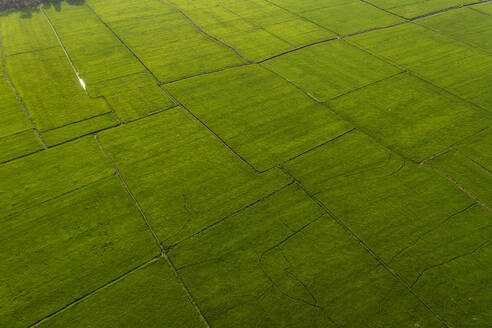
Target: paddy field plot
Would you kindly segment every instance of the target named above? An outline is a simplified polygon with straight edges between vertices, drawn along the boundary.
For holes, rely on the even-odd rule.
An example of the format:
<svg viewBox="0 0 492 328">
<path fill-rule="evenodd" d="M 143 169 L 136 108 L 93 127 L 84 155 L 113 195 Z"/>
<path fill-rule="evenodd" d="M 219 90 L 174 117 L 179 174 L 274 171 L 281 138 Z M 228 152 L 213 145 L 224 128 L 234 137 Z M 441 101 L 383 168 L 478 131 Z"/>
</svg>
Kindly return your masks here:
<svg viewBox="0 0 492 328">
<path fill-rule="evenodd" d="M 392 13 L 408 18 L 418 17 L 437 12 L 444 11 L 449 8 L 458 7 L 469 4 L 475 3 L 478 1 L 468 0 L 370 0 L 369 2 Z"/>
<path fill-rule="evenodd" d="M 352 126 L 339 118 L 327 108 L 316 102 L 280 77 L 260 67 L 254 66 L 246 66 L 208 75 L 201 76 L 166 85 L 170 92 L 189 110 L 206 125 L 259 171 L 264 171 L 294 156 L 350 130 Z"/>
<path fill-rule="evenodd" d="M 352 42 L 378 56 L 412 72 L 422 77 L 433 84 L 492 112 L 492 95 L 488 91 L 491 86 L 491 66 L 490 55 L 478 49 L 449 38 L 442 34 L 431 31 L 423 27 L 413 24 L 405 24 L 392 28 L 368 33 L 350 38 L 348 42 Z M 412 43 L 412 47 L 407 46 Z"/>
<path fill-rule="evenodd" d="M 492 138 L 492 1 L 454 0 L 67 0 L 0 12 L 0 328 L 56 327 L 285 328 L 490 328 L 492 321 Z"/>
<path fill-rule="evenodd" d="M 37 136 L 28 118 L 6 78 L 2 75 L 0 78 L 0 110 L 4 118 L 0 123 L 0 162 L 4 162 L 25 154 L 37 151 L 43 149 L 42 143 Z"/>
<path fill-rule="evenodd" d="M 488 53 L 492 53 L 492 33 L 489 28 L 492 17 L 469 7 L 464 9 L 450 11 L 445 13 L 420 20 L 418 23 L 419 24 L 437 31 L 449 37 L 466 43 L 476 47 Z"/>
<path fill-rule="evenodd" d="M 478 11 L 482 13 L 484 13 L 490 16 L 491 14 L 492 16 L 492 6 L 490 3 L 486 2 L 484 3 L 474 7 L 473 8 Z"/>
<path fill-rule="evenodd" d="M 131 10 L 127 10 L 127 2 L 91 0 L 87 2 L 100 18 L 141 60 L 154 74 L 159 81 L 165 82 L 200 73 L 243 63 L 244 60 L 236 56 L 232 50 L 210 38 L 201 32 L 193 25 L 179 12 L 171 6 L 160 1 L 130 1 Z"/>
</svg>

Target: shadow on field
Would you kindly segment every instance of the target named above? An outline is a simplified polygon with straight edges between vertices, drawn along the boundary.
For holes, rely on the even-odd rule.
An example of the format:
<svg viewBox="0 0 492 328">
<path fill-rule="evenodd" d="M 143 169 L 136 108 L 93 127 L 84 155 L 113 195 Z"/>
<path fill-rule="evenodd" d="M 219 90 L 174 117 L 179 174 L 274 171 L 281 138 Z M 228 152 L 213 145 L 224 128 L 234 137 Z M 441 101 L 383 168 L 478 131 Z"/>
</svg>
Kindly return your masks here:
<svg viewBox="0 0 492 328">
<path fill-rule="evenodd" d="M 56 11 L 62 11 L 62 2 L 75 6 L 80 6 L 85 4 L 86 0 L 7 0 L 4 2 L 0 0 L 0 16 L 7 16 L 15 12 L 21 12 L 20 18 L 24 18 L 27 19 L 31 18 L 33 13 L 38 12 L 40 4 L 44 9 L 48 9 L 53 7 Z"/>
</svg>

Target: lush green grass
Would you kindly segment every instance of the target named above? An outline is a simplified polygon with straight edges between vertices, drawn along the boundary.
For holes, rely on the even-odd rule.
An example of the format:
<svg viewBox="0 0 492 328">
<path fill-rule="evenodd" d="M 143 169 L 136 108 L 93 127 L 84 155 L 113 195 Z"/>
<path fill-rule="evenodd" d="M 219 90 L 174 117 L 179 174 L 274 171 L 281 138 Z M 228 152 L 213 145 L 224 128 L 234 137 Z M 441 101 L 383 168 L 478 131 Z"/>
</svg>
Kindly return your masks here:
<svg viewBox="0 0 492 328">
<path fill-rule="evenodd" d="M 122 121 L 127 121 L 141 117 L 154 112 L 168 108 L 174 105 L 171 100 L 157 84 L 157 83 L 148 73 L 144 72 L 101 82 L 88 86 L 88 92 L 93 96 L 105 96 L 106 99 Z"/>
<path fill-rule="evenodd" d="M 10 251 L 1 255 L 2 263 L 1 275 L 10 277 L 4 288 L 5 296 L 13 300 L 8 304 L 4 304 L 0 313 L 1 318 L 9 318 L 4 324 L 9 327 L 25 327 L 124 273 L 147 260 L 158 253 L 158 249 L 130 197 L 121 187 L 120 183 L 116 177 L 110 177 L 80 190 L 74 191 L 13 216 L 1 223 L 2 230 L 8 238 L 2 238 L 1 247 Z"/>
<path fill-rule="evenodd" d="M 486 3 L 484 4 L 478 5 L 473 7 L 474 9 L 486 14 L 491 15 L 492 15 L 492 4 L 490 3 Z"/>
<path fill-rule="evenodd" d="M 329 110 L 316 102 L 279 77 L 257 66 L 247 66 L 188 79 L 166 86 L 177 99 L 243 157 L 257 169 L 262 171 L 335 137 L 351 129 L 350 125 L 337 117 Z"/>
<path fill-rule="evenodd" d="M 155 4 L 147 10 L 145 6 L 147 2 L 124 1 L 115 0 L 109 1 L 92 0 L 88 2 L 94 9 L 157 77 L 161 82 L 170 81 L 186 76 L 238 64 L 245 63 L 233 51 L 209 38 L 199 31 L 182 15 L 177 11 L 158 0 L 154 0 Z M 132 5 L 134 11 L 124 15 L 121 11 L 127 12 L 127 2 Z"/>
<path fill-rule="evenodd" d="M 441 327 L 434 317 L 387 271 L 382 267 L 345 231 L 336 223 L 298 187 L 292 186 L 287 189 L 233 217 L 227 221 L 180 245 L 170 252 L 170 258 L 213 327 L 366 327 L 376 325 L 401 327 L 418 325 L 424 327 Z"/>
<path fill-rule="evenodd" d="M 43 145 L 38 137 L 32 129 L 28 129 L 8 136 L 0 137 L 0 162 L 4 162 L 43 149 Z"/>
<path fill-rule="evenodd" d="M 430 156 L 492 124 L 492 114 L 472 105 L 433 86 L 417 78 L 405 73 L 377 83 L 345 95 L 329 102 L 330 107 L 383 144 L 403 156 L 419 162 Z"/>
<path fill-rule="evenodd" d="M 425 26 L 438 31 L 450 37 L 467 43 L 489 52 L 492 52 L 492 31 L 490 27 L 492 23 L 492 17 L 483 14 L 475 10 L 468 8 L 464 8 L 459 10 L 450 11 L 440 15 L 432 16 L 423 20 L 418 21 L 418 24 Z"/>
<path fill-rule="evenodd" d="M 144 68 L 125 46 L 119 41 L 113 35 L 87 6 L 74 6 L 63 2 L 58 10 L 52 8 L 46 11 L 65 47 L 85 83 L 90 84 L 127 75 L 132 73 L 143 72 Z"/>
<path fill-rule="evenodd" d="M 56 145 L 79 137 L 118 125 L 115 116 L 111 111 L 110 112 L 80 121 L 42 132 L 43 139 L 44 139 L 48 146 Z"/>
<path fill-rule="evenodd" d="M 168 111 L 117 129 L 101 133 L 100 139 L 104 147 L 113 159 L 127 183 L 144 209 L 151 224 L 164 245 L 169 246 L 211 225 L 245 206 L 258 200 L 288 184 L 291 180 L 278 170 L 259 175 L 240 161 L 191 117 L 180 108 Z"/>
<path fill-rule="evenodd" d="M 353 2 L 357 2 L 357 0 L 307 0 L 303 1 L 293 0 L 270 0 L 270 2 L 275 4 L 287 10 L 297 13 L 301 13 L 305 11 L 308 11 L 323 8 L 332 7 L 349 4 Z"/>
<path fill-rule="evenodd" d="M 268 57 L 274 54 L 289 50 L 289 49 L 293 48 L 289 43 L 276 37 L 263 29 L 253 29 L 245 32 L 233 34 L 222 37 L 222 40 L 232 45 L 242 54 L 251 60 L 260 60 Z"/>
<path fill-rule="evenodd" d="M 489 322 L 492 313 L 486 304 L 491 304 L 489 272 L 480 264 L 490 256 L 490 239 L 492 232 L 490 225 L 491 213 L 476 203 L 446 179 L 425 168 L 403 160 L 360 133 L 354 132 L 286 164 L 287 170 L 302 182 L 306 188 L 325 204 L 330 211 L 360 238 L 394 270 L 428 304 L 453 326 L 483 327 L 484 323 Z M 433 284 L 438 284 L 439 288 L 432 288 Z M 450 301 L 456 305 L 449 308 Z M 444 272 L 449 267 L 451 272 Z"/>
<path fill-rule="evenodd" d="M 2 24 L 8 26 L 6 30 L 2 28 L 3 46 L 6 56 L 5 60 L 7 72 L 22 99 L 34 122 L 41 131 L 54 128 L 110 111 L 103 99 L 90 99 L 84 90 L 63 50 L 56 39 L 55 35 L 43 14 L 36 11 L 31 17 L 22 18 L 14 13 L 2 18 Z"/>
<path fill-rule="evenodd" d="M 46 138 L 47 145 L 53 145 L 117 124 L 117 119 L 112 115 L 101 117 L 101 114 L 108 113 L 112 110 L 103 99 L 91 99 L 84 90 L 71 64 L 59 43 L 45 16 L 40 12 L 34 12 L 31 17 L 22 17 L 12 12 L 0 21 L 6 26 L 2 29 L 3 45 L 6 56 L 5 60 L 8 75 L 14 84 L 36 126 Z M 60 7 L 66 15 L 57 26 L 65 37 L 63 41 L 76 65 L 83 68 L 84 72 L 95 65 L 77 65 L 97 56 L 99 61 L 98 74 L 102 71 L 107 72 L 107 59 L 114 63 L 115 57 L 101 50 L 97 45 L 80 42 L 80 35 L 89 36 L 94 40 L 102 35 L 101 31 L 109 33 L 99 21 L 91 22 L 90 18 L 96 19 L 90 12 L 83 12 L 93 16 L 83 15 L 76 11 L 87 7 L 71 6 L 64 4 Z M 5 97 L 6 102 L 0 106 L 5 107 L 6 119 L 0 124 L 8 124 L 10 131 L 20 124 L 31 126 L 13 92 L 7 93 L 8 84 L 3 82 L 1 87 L 6 93 Z M 12 150 L 10 155 L 5 154 L 3 158 L 22 155 L 38 149 L 39 143 L 26 134 L 22 137 L 18 136 L 3 140 Z M 127 56 L 136 63 L 139 69 L 144 70 L 136 59 L 127 51 Z M 110 35 L 109 40 L 125 50 L 127 49 Z M 81 51 L 92 52 L 92 56 L 77 56 Z M 46 11 L 56 13 L 55 18 L 62 14 L 53 8 Z M 108 48 L 107 38 L 98 41 Z M 87 28 L 98 25 L 99 29 L 87 31 Z M 95 116 L 99 118 L 89 121 L 84 120 Z M 128 62 L 123 62 L 123 67 L 129 67 Z M 73 49 L 76 44 L 79 49 Z"/>
<path fill-rule="evenodd" d="M 286 169 L 295 176 L 340 219 L 346 224 L 384 260 L 389 261 L 398 250 L 410 245 L 423 233 L 439 224 L 440 220 L 473 203 L 473 201 L 460 191 L 450 182 L 427 169 L 407 161 L 387 150 L 360 132 L 355 131 L 286 164 Z"/>
<path fill-rule="evenodd" d="M 28 10 L 0 12 L 0 47 L 2 58 L 0 85 L 0 306 L 0 327 L 93 327 L 336 328 L 486 328 L 492 321 L 492 210 L 492 80 L 490 4 L 450 9 L 469 0 L 67 0 Z M 410 22 L 399 16 L 413 17 L 447 9 Z"/>
<path fill-rule="evenodd" d="M 134 56 L 112 33 L 87 6 L 73 6 L 62 2 L 60 9 L 53 8 L 47 12 L 81 76 L 87 85 L 89 93 L 92 97 L 105 96 L 122 121 L 135 119 L 158 110 L 170 107 L 173 103 L 157 85 L 157 81 L 150 75 Z"/>
<path fill-rule="evenodd" d="M 489 128 L 475 135 L 470 137 L 455 145 L 454 147 L 481 165 L 490 171 L 492 171 L 492 129 Z"/>
<path fill-rule="evenodd" d="M 254 29 L 241 33 L 227 34 L 221 38 L 232 45 L 247 57 L 252 60 L 258 60 L 301 45 L 330 38 L 336 35 L 333 32 L 325 29 L 311 22 L 292 14 L 287 11 L 265 1 L 257 0 L 255 1 L 232 1 L 226 2 L 223 6 L 233 14 L 252 24 Z"/>
<path fill-rule="evenodd" d="M 85 92 L 64 53 L 61 48 L 53 48 L 44 50 L 6 57 L 7 70 L 10 77 L 37 127 L 42 131 L 85 119 L 111 110 L 102 99 L 91 99 Z"/>
<path fill-rule="evenodd" d="M 345 35 L 378 27 L 391 25 L 402 21 L 402 19 L 393 15 L 384 12 L 366 3 L 356 1 L 342 5 L 312 10 L 312 11 L 303 12 L 301 15 L 316 23 L 321 25 L 342 35 Z"/>
<path fill-rule="evenodd" d="M 325 101 L 347 92 L 364 86 L 399 72 L 399 69 L 365 52 L 342 40 L 338 40 L 306 48 L 276 58 L 261 64 L 291 81 L 299 87 L 321 101 Z"/>
<path fill-rule="evenodd" d="M 203 9 L 203 4 L 177 0 L 172 2 L 182 9 L 206 31 L 231 45 L 250 60 L 258 60 L 298 46 L 326 39 L 336 35 L 332 32 L 327 30 L 274 5 L 264 1 L 215 1 L 214 5 L 210 5 Z"/>
<path fill-rule="evenodd" d="M 371 3 L 388 10 L 399 15 L 403 16 L 407 18 L 411 18 L 416 17 L 435 12 L 448 8 L 476 2 L 478 1 L 470 0 L 370 0 Z"/>
<path fill-rule="evenodd" d="M 133 202 L 116 177 L 112 176 L 110 165 L 98 149 L 96 141 L 92 138 L 31 156 L 2 166 L 2 177 L 1 184 L 4 219 L 0 224 L 3 232 L 9 238 L 1 238 L 1 248 L 10 251 L 2 253 L 0 275 L 9 279 L 3 283 L 2 298 L 6 297 L 10 302 L 1 304 L 0 316 L 7 327 L 24 327 L 31 324 L 142 263 L 157 254 L 159 250 Z M 68 156 L 75 153 L 81 156 Z M 12 181 L 19 183 L 15 186 Z"/>
<path fill-rule="evenodd" d="M 188 301 L 183 290 L 176 280 L 168 265 L 163 259 L 155 263 L 149 265 L 130 274 L 121 281 L 102 290 L 79 304 L 44 322 L 38 327 L 96 327 L 123 327 L 127 326 L 134 327 L 172 327 L 181 328 L 206 327 Z"/>
<path fill-rule="evenodd" d="M 414 24 L 405 24 L 400 26 L 350 38 L 350 42 L 354 42 L 364 48 L 418 74 L 427 80 L 457 95 L 492 111 L 492 93 L 488 92 L 492 75 L 492 62 L 489 55 L 480 50 L 472 48 Z"/>
<path fill-rule="evenodd" d="M 451 178 L 475 196 L 482 202 L 492 208 L 492 174 L 477 163 L 472 160 L 465 157 L 455 151 L 451 150 L 425 163 L 428 165 L 438 170 Z"/>
<path fill-rule="evenodd" d="M 111 0 L 106 1 L 102 0 L 87 0 L 86 3 L 97 12 L 98 15 L 105 21 L 110 22 L 141 17 L 163 14 L 174 12 L 171 7 L 164 5 L 162 1 L 158 0 L 123 0 L 125 1 Z"/>
<path fill-rule="evenodd" d="M 13 12 L 4 12 L 0 17 L 0 24 L 2 36 L 2 43 L 4 50 L 6 56 L 16 54 L 50 48 L 57 47 L 58 43 L 57 39 L 44 15 L 40 12 L 31 12 L 31 15 L 27 15 L 21 11 Z"/>
<path fill-rule="evenodd" d="M 87 137 L 28 157 L 5 164 L 0 166 L 1 188 L 0 206 L 3 215 L 8 217 L 12 213 L 19 213 L 61 196 L 75 190 L 82 188 L 114 173 L 111 167 L 98 148 L 92 137 Z M 42 162 L 42 169 L 39 168 Z"/>
<path fill-rule="evenodd" d="M 23 110 L 12 89 L 8 82 L 4 77 L 0 76 L 0 113 L 2 114 L 2 118 L 0 121 L 0 137 L 4 137 L 23 130 L 31 128 L 31 125 Z"/>
</svg>

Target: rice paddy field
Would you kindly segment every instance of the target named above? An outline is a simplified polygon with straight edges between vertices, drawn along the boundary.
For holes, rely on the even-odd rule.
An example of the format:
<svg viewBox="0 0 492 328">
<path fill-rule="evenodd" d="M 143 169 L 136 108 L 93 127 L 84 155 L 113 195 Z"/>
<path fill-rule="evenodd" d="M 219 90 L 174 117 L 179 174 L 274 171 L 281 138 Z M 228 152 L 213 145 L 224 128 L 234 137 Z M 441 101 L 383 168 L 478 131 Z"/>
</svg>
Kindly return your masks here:
<svg viewBox="0 0 492 328">
<path fill-rule="evenodd" d="M 462 0 L 66 0 L 0 13 L 0 328 L 53 327 L 274 328 L 492 328 L 492 1 Z"/>
</svg>

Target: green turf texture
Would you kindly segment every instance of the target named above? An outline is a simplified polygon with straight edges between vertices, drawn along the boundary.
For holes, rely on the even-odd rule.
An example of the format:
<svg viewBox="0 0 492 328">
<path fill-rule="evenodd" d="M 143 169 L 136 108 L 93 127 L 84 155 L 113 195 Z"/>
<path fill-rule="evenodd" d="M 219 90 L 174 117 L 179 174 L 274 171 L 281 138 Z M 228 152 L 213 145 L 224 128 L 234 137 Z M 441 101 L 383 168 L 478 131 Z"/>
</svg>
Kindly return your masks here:
<svg viewBox="0 0 492 328">
<path fill-rule="evenodd" d="M 34 129 L 28 129 L 6 136 L 0 137 L 0 163 L 8 161 L 43 149 L 43 146 L 40 140 L 33 130 Z"/>
<path fill-rule="evenodd" d="M 58 47 L 58 42 L 48 22 L 42 13 L 38 11 L 34 12 L 28 15 L 21 11 L 13 12 L 3 12 L 0 18 L 0 24 L 2 36 L 2 43 L 4 50 L 6 56 L 44 49 Z"/>
<path fill-rule="evenodd" d="M 338 40 L 306 48 L 266 61 L 262 65 L 281 75 L 320 101 L 325 101 L 355 89 L 360 88 L 379 80 L 400 72 L 398 68 L 386 63 L 342 40 Z"/>
<path fill-rule="evenodd" d="M 110 110 L 103 99 L 91 99 L 84 91 L 62 49 L 54 48 L 12 56 L 6 58 L 7 71 L 10 77 L 38 129 L 42 131 L 85 119 L 92 116 L 104 113 Z"/>
<path fill-rule="evenodd" d="M 393 77 L 335 99 L 328 103 L 333 110 L 389 148 L 409 159 L 419 162 L 466 137 L 470 136 L 484 128 L 492 125 L 492 114 L 478 107 L 472 105 L 407 73 L 403 73 Z"/>
<path fill-rule="evenodd" d="M 492 171 L 492 129 L 489 127 L 483 131 L 467 138 L 454 146 L 454 148 L 460 151 L 464 156 L 469 158 L 476 162 L 481 166 L 488 170 L 488 171 Z"/>
<path fill-rule="evenodd" d="M 485 4 L 476 5 L 478 6 L 473 6 L 472 8 L 486 14 L 490 16 L 492 16 L 492 4 L 488 3 L 483 3 Z"/>
<path fill-rule="evenodd" d="M 301 17 L 293 14 L 268 2 L 256 0 L 257 1 L 232 1 L 226 2 L 223 6 L 234 15 L 253 25 L 254 29 L 239 33 L 227 34 L 220 37 L 226 42 L 232 45 L 248 58 L 252 60 L 258 60 L 295 47 L 333 37 L 336 34 Z"/>
<path fill-rule="evenodd" d="M 342 5 L 318 9 L 301 13 L 302 16 L 341 35 L 345 35 L 384 26 L 387 26 L 401 22 L 402 19 L 393 15 L 384 12 L 366 3 L 356 1 Z"/>
<path fill-rule="evenodd" d="M 52 146 L 67 142 L 81 137 L 90 134 L 109 128 L 117 126 L 119 124 L 115 117 L 114 113 L 108 112 L 80 121 L 42 132 L 43 139 L 44 139 L 48 146 Z"/>
<path fill-rule="evenodd" d="M 276 75 L 256 66 L 247 66 L 188 79 L 165 86 L 178 100 L 237 152 L 258 170 L 263 171 L 345 132 L 352 128 L 349 124 L 335 116 L 331 111 L 316 102 Z"/>
<path fill-rule="evenodd" d="M 259 175 L 240 161 L 191 117 L 180 108 L 170 110 L 139 121 L 131 125 L 100 133 L 100 141 L 118 168 L 144 210 L 157 235 L 165 246 L 169 246 L 190 236 L 290 183 L 290 179 L 278 170 Z"/>
<path fill-rule="evenodd" d="M 307 0 L 303 1 L 291 0 L 269 0 L 269 2 L 273 3 L 280 7 L 292 12 L 302 15 L 302 12 L 309 11 L 317 9 L 340 6 L 341 5 L 345 5 L 358 1 L 356 0 Z"/>
<path fill-rule="evenodd" d="M 477 204 L 451 182 L 426 168 L 406 161 L 385 149 L 360 132 L 355 131 L 286 164 L 287 171 L 293 175 L 342 222 L 397 273 L 430 306 L 454 326 L 482 327 L 492 313 L 486 305 L 490 303 L 490 281 L 486 279 L 488 272 L 480 263 L 490 255 L 490 239 L 492 232 L 490 228 L 491 213 Z M 465 269 L 454 262 L 467 256 L 466 276 L 460 274 Z M 432 270 L 443 272 L 440 266 L 456 268 L 453 272 L 438 276 Z M 482 286 L 475 285 L 475 281 L 483 281 Z M 432 284 L 439 284 L 437 289 L 431 288 Z M 449 308 L 450 301 L 455 305 Z"/>
<path fill-rule="evenodd" d="M 104 96 L 116 113 L 120 120 L 124 122 L 139 118 L 157 111 L 166 109 L 175 106 L 173 102 L 157 84 L 157 83 L 148 73 L 144 72 L 109 80 L 88 86 L 88 92 L 93 96 Z"/>
<path fill-rule="evenodd" d="M 137 2 L 129 0 L 122 1 L 116 0 L 109 1 L 91 0 L 89 4 L 96 12 L 132 50 L 155 75 L 160 82 L 166 82 L 205 71 L 210 71 L 221 68 L 244 63 L 233 51 L 209 38 L 199 31 L 181 14 L 176 10 L 160 1 L 154 0 L 150 8 L 145 8 L 146 4 L 152 1 Z M 135 11 L 123 15 L 121 8 L 126 12 L 128 3 Z"/>
<path fill-rule="evenodd" d="M 350 38 L 350 41 L 378 56 L 397 64 L 419 75 L 438 86 L 488 110 L 492 112 L 492 94 L 488 90 L 492 76 L 492 62 L 489 55 L 480 50 L 476 49 L 414 24 L 406 24 L 392 28 L 374 32 Z"/>
<path fill-rule="evenodd" d="M 13 91 L 6 78 L 0 75 L 0 111 L 2 114 L 2 120 L 0 120 L 0 137 L 5 137 L 32 127 Z"/>
<path fill-rule="evenodd" d="M 71 57 L 81 77 L 86 83 L 89 94 L 93 97 L 105 97 L 123 122 L 141 117 L 152 112 L 172 106 L 172 102 L 157 85 L 157 81 L 146 71 L 144 66 L 139 63 L 137 58 L 120 42 L 88 6 L 73 6 L 63 2 L 58 9 L 54 8 L 46 11 L 56 29 L 64 45 Z"/>
<path fill-rule="evenodd" d="M 464 8 L 458 10 L 450 11 L 440 15 L 434 16 L 418 21 L 419 24 L 437 31 L 452 38 L 469 44 L 490 53 L 492 52 L 492 32 L 490 28 L 492 21 L 492 17 L 489 16 L 469 8 Z"/>
<path fill-rule="evenodd" d="M 166 327 L 185 328 L 206 327 L 205 323 L 200 320 L 198 315 L 189 302 L 183 290 L 166 262 L 162 259 L 157 262 L 133 272 L 126 277 L 102 290 L 93 296 L 85 300 L 66 311 L 45 321 L 38 327 L 65 327 L 69 326 L 88 327 L 150 327 Z"/>
<path fill-rule="evenodd" d="M 488 207 L 492 208 L 492 173 L 478 163 L 464 156 L 456 151 L 451 150 L 425 163 L 427 165 L 436 169 L 440 172 L 451 178 L 476 197 Z"/>
<path fill-rule="evenodd" d="M 0 167 L 2 197 L 0 197 L 0 206 L 5 216 L 11 213 L 18 213 L 60 196 L 88 185 L 113 174 L 113 170 L 98 148 L 92 137 L 87 137 L 34 155 L 30 157 L 5 164 Z M 42 169 L 38 169 L 42 162 Z"/>
<path fill-rule="evenodd" d="M 30 204 L 20 203 L 24 211 L 12 211 L 0 224 L 2 230 L 8 238 L 2 238 L 1 247 L 10 251 L 1 255 L 2 260 L 1 277 L 8 277 L 3 284 L 2 296 L 12 300 L 7 304 L 3 304 L 0 314 L 3 324 L 9 327 L 25 327 L 115 278 L 158 254 L 159 250 L 131 198 L 121 187 L 120 181 L 113 174 L 76 188 L 74 184 L 66 186 L 64 192 L 60 193 L 62 186 L 51 187 L 48 193 L 44 192 L 47 188 L 64 180 L 76 180 L 78 175 L 95 169 L 102 173 L 98 166 L 111 167 L 99 150 L 96 156 L 90 154 L 99 147 L 92 139 L 65 147 L 66 151 L 50 150 L 8 164 L 1 169 L 29 179 L 29 183 L 15 188 L 9 184 L 10 179 L 2 180 L 1 188 L 4 199 L 15 198 L 5 209 L 29 196 Z M 80 167 L 82 154 L 102 164 L 91 163 L 85 168 Z M 71 173 L 73 167 L 78 168 L 78 174 Z M 36 164 L 35 173 L 29 168 Z M 46 161 L 38 163 L 44 156 Z M 54 168 L 57 173 L 51 174 Z"/>
<path fill-rule="evenodd" d="M 459 7 L 473 0 L 66 0 L 27 9 L 0 12 L 0 52 L 3 67 L 0 76 L 0 327 L 103 327 L 326 328 L 487 328 L 492 320 L 492 243 L 492 116 L 491 3 Z"/>
<path fill-rule="evenodd" d="M 204 8 L 199 4 L 180 1 L 173 1 L 174 4 L 183 10 L 199 25 L 206 31 L 223 41 L 231 45 L 250 60 L 259 60 L 298 46 L 330 38 L 336 34 L 303 18 L 288 12 L 274 5 L 264 1 L 231 1 L 225 2 L 215 1 L 213 5 Z"/>
<path fill-rule="evenodd" d="M 272 3 L 263 0 L 247 1 L 224 1 L 216 0 L 207 2 L 206 7 L 203 2 L 192 2 L 185 0 L 172 0 L 171 2 L 180 9 L 185 11 L 188 16 L 207 32 L 230 45 L 250 60 L 260 60 L 286 50 L 309 43 L 327 39 L 335 36 L 335 33 L 313 23 Z"/>
<path fill-rule="evenodd" d="M 170 252 L 170 258 L 213 327 L 364 327 L 377 325 L 439 327 L 438 323 L 408 290 L 380 265 L 349 235 L 298 187 L 291 186 L 221 224 L 178 246 Z"/>
<path fill-rule="evenodd" d="M 477 2 L 473 0 L 369 0 L 369 2 L 382 8 L 386 9 L 391 12 L 405 17 L 406 18 L 412 18 L 417 17 L 447 9 L 448 8 L 455 7 Z"/>
<path fill-rule="evenodd" d="M 75 6 L 62 2 L 59 9 L 49 8 L 46 12 L 57 32 L 71 58 L 78 70 L 82 79 L 89 85 L 95 83 L 139 72 L 143 72 L 145 69 L 125 46 L 118 41 L 111 32 L 86 5 Z"/>
</svg>

